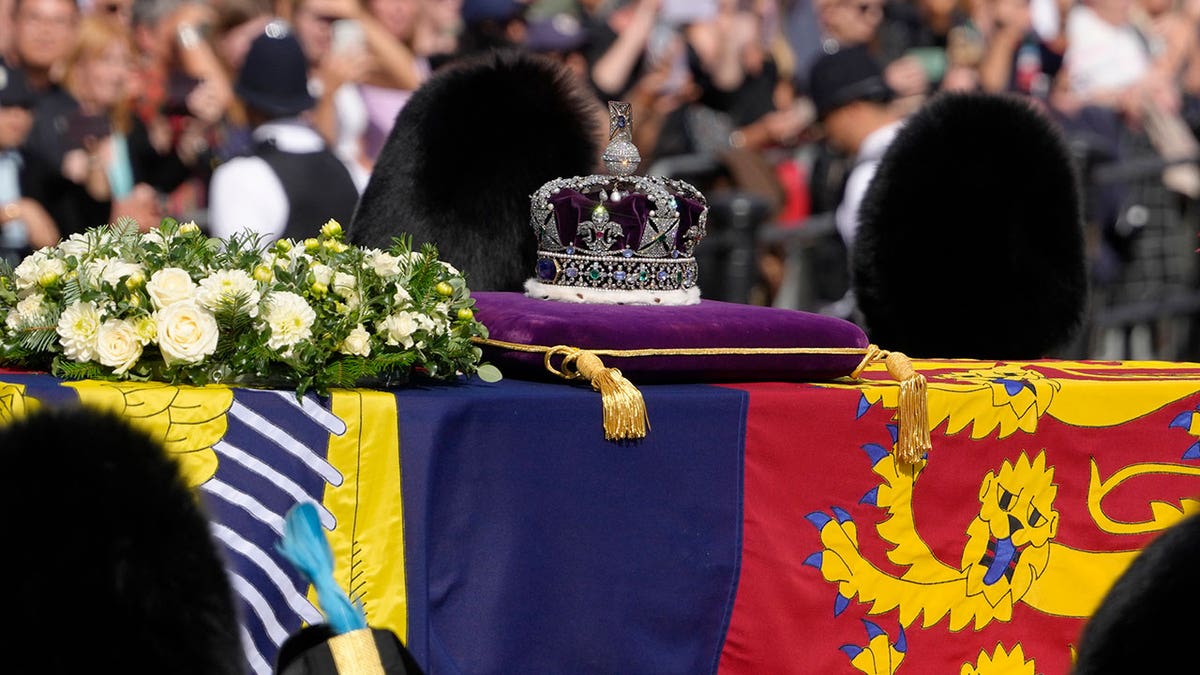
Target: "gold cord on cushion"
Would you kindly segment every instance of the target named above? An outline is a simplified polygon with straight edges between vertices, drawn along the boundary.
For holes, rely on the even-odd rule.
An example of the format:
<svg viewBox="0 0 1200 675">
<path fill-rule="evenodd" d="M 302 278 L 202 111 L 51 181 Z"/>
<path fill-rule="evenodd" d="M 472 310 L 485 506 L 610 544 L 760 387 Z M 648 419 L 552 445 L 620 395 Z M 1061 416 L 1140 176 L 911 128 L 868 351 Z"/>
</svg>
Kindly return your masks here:
<svg viewBox="0 0 1200 675">
<path fill-rule="evenodd" d="M 753 348 L 677 348 L 625 350 L 584 350 L 567 346 L 550 347 L 479 338 L 471 338 L 475 344 L 522 352 L 544 354 L 544 364 L 548 371 L 565 379 L 588 379 L 603 398 L 606 440 L 620 440 L 644 437 L 648 428 L 644 401 L 639 391 L 615 368 L 605 368 L 599 356 L 620 357 L 738 355 L 863 355 L 859 365 L 850 373 L 850 377 L 857 379 L 869 364 L 884 362 L 890 376 L 900 384 L 897 408 L 899 427 L 895 451 L 898 459 L 910 464 L 919 460 L 931 447 L 927 400 L 927 385 L 925 377 L 913 368 L 911 360 L 901 352 L 889 352 L 872 344 L 865 348 L 802 347 L 792 348 L 773 347 Z M 552 358 L 561 356 L 563 360 L 558 368 L 553 367 Z"/>
<path fill-rule="evenodd" d="M 385 675 L 372 630 L 368 627 L 354 630 L 334 636 L 327 641 L 337 672 L 341 675 Z"/>
<path fill-rule="evenodd" d="M 606 440 L 631 440 L 645 437 L 649 426 L 644 400 L 639 390 L 616 368 L 607 368 L 595 353 L 566 346 L 555 346 L 545 351 L 544 364 L 548 371 L 565 379 L 585 379 L 590 382 L 594 390 L 600 392 L 603 406 L 603 422 Z M 556 356 L 562 356 L 562 361 L 558 369 L 553 366 L 552 359 Z"/>
</svg>

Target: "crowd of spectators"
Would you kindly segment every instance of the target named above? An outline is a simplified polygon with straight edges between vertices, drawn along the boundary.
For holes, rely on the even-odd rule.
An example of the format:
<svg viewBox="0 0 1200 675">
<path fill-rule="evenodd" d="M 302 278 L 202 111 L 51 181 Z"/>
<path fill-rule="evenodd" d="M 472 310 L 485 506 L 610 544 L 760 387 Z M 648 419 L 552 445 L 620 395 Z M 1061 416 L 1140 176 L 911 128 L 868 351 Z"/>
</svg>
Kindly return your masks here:
<svg viewBox="0 0 1200 675">
<path fill-rule="evenodd" d="M 1194 156 L 1200 120 L 1200 0 L 492 0 L 0 0 L 0 51 L 6 76 L 0 84 L 0 241 L 8 259 L 89 227 L 128 216 L 147 228 L 166 216 L 195 220 L 212 233 L 256 225 L 209 208 L 214 171 L 257 146 L 247 105 L 235 86 L 251 43 L 270 26 L 286 22 L 304 50 L 312 105 L 299 115 L 346 167 L 360 192 L 398 112 L 433 71 L 467 54 L 502 45 L 526 49 L 560 61 L 601 100 L 622 99 L 633 103 L 636 141 L 644 157 L 643 169 L 672 169 L 673 156 L 710 158 L 713 167 L 690 174 L 706 188 L 730 187 L 761 196 L 773 222 L 799 222 L 810 213 L 837 209 L 854 153 L 822 141 L 825 130 L 809 95 L 809 70 L 818 57 L 853 45 L 868 50 L 895 96 L 890 109 L 898 119 L 941 90 L 1015 92 L 1039 103 L 1093 154 L 1119 160 L 1125 133 L 1143 134 L 1167 160 Z M 1186 161 L 1168 166 L 1162 181 L 1184 200 L 1200 198 L 1200 170 Z M 1088 214 L 1101 225 L 1114 219 L 1120 195 L 1099 191 Z M 763 302 L 770 302 L 778 280 L 765 257 Z"/>
</svg>

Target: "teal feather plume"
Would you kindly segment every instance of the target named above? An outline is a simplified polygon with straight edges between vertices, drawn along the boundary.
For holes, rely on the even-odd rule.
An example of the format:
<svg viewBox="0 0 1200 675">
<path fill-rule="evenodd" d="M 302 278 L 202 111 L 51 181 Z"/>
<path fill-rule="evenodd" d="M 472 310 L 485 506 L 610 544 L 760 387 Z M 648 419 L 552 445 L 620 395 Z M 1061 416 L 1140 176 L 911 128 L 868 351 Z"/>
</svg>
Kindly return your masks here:
<svg viewBox="0 0 1200 675">
<path fill-rule="evenodd" d="M 310 502 L 302 502 L 292 507 L 285 516 L 284 533 L 276 548 L 316 590 L 320 608 L 325 615 L 330 628 L 337 634 L 368 627 L 361 607 L 352 601 L 334 579 L 332 551 L 320 522 L 316 506 Z"/>
</svg>

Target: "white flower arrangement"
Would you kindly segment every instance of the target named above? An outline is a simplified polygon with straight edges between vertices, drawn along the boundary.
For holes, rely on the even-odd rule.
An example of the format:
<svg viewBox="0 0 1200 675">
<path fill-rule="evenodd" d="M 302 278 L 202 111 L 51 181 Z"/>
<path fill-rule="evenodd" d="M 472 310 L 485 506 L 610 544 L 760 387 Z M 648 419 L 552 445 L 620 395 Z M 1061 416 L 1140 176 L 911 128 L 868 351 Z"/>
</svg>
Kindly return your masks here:
<svg viewBox="0 0 1200 675">
<path fill-rule="evenodd" d="M 248 233 L 224 241 L 206 238 L 196 225 L 167 220 L 158 228 L 142 234 L 129 222 L 93 229 L 31 254 L 17 268 L 0 270 L 0 365 L 49 371 L 66 379 L 149 380 L 198 385 L 211 383 L 284 384 L 303 391 L 406 381 L 413 374 L 442 379 L 475 372 L 488 381 L 499 379 L 498 369 L 480 362 L 481 352 L 470 339 L 487 337 L 486 328 L 475 319 L 469 290 L 460 272 L 440 260 L 431 246 L 415 252 L 403 238 L 388 252 L 345 245 L 340 224 L 329 220 L 318 237 L 303 241 L 281 240 L 263 251 L 256 236 Z"/>
</svg>

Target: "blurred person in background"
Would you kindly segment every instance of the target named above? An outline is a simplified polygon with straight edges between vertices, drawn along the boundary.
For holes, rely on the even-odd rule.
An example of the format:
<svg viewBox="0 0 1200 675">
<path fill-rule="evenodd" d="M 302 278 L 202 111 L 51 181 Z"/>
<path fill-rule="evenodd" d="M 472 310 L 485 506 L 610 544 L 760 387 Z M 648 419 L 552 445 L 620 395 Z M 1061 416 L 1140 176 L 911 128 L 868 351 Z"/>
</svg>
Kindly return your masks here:
<svg viewBox="0 0 1200 675">
<path fill-rule="evenodd" d="M 463 0 L 421 0 L 422 5 L 413 39 L 413 47 L 416 54 L 426 57 L 430 62 L 432 70 L 436 68 L 460 51 L 460 40 L 465 27 L 462 16 Z"/>
<path fill-rule="evenodd" d="M 396 116 L 413 91 L 427 78 L 431 70 L 428 59 L 414 52 L 414 41 L 422 7 L 420 0 L 316 0 L 304 0 L 302 10 L 330 26 L 328 50 L 334 50 L 333 22 L 347 21 L 347 38 L 357 35 L 362 37 L 338 42 L 347 48 L 348 53 L 358 50 L 365 52 L 370 63 L 364 74 L 357 74 L 357 67 L 344 67 L 325 73 L 332 80 L 347 78 L 345 82 L 360 78 L 355 84 L 367 114 L 367 123 L 362 135 L 362 151 L 355 159 L 366 171 L 370 170 L 394 122 Z M 297 3 L 284 1 L 280 5 L 280 16 L 289 20 L 293 19 Z M 319 63 L 323 57 L 321 44 L 305 45 L 317 55 L 309 57 Z M 337 137 L 344 133 L 358 135 L 351 126 L 345 131 L 337 131 Z M 328 134 L 334 129 L 326 122 L 321 125 Z M 328 87 L 334 92 L 340 89 L 339 85 Z M 342 66 L 348 66 L 349 61 L 342 61 Z"/>
<path fill-rule="evenodd" d="M 365 80 L 372 65 L 372 58 L 366 47 L 364 33 L 356 19 L 335 19 L 317 14 L 310 0 L 299 0 L 293 5 L 291 22 L 309 63 L 309 90 L 318 100 L 310 114 L 313 126 L 347 166 L 360 190 L 365 187 L 369 174 L 369 161 L 364 154 L 363 139 L 367 125 L 367 112 L 358 84 Z"/>
<path fill-rule="evenodd" d="M 20 150 L 32 127 L 33 118 L 31 108 L 34 102 L 33 93 L 20 70 L 9 67 L 0 59 L 0 260 L 14 267 L 34 249 L 56 244 L 59 238 L 57 229 L 49 215 L 39 203 L 24 194 L 27 187 L 22 185 L 27 163 Z"/>
<path fill-rule="evenodd" d="M 127 29 L 132 29 L 132 6 L 133 0 L 94 0 L 87 8 L 87 15 L 105 19 L 116 23 Z"/>
<path fill-rule="evenodd" d="M 1052 84 L 1063 64 L 1062 41 L 1046 42 L 1034 28 L 1031 0 L 983 0 L 976 15 L 974 26 L 979 39 L 986 45 L 979 64 L 979 77 L 981 89 L 991 93 L 1010 92 L 1028 95 L 1044 101 L 1049 97 Z"/>
<path fill-rule="evenodd" d="M 65 63 L 64 82 L 70 105 L 62 110 L 51 110 L 42 105 L 35 112 L 34 129 L 26 148 L 44 170 L 40 175 L 30 176 L 30 194 L 49 211 L 63 237 L 125 217 L 134 218 L 143 229 L 157 225 L 162 216 L 157 193 L 175 188 L 187 175 L 187 168 L 175 153 L 157 150 L 144 123 L 132 112 L 131 98 L 133 49 L 128 33 L 116 23 L 90 17 L 80 22 L 78 39 Z"/>
<path fill-rule="evenodd" d="M 314 236 L 330 217 L 348 225 L 360 194 L 347 168 L 303 117 L 317 102 L 308 89 L 308 61 L 297 38 L 283 21 L 273 21 L 251 45 L 236 81 L 236 90 L 246 110 L 256 145 L 252 154 L 227 161 L 213 172 L 210 194 L 210 223 L 213 236 L 224 238 L 247 229 L 259 234 L 264 245 L 281 238 L 302 240 Z"/>
<path fill-rule="evenodd" d="M 885 14 L 885 0 L 817 0 L 818 17 L 822 30 L 822 50 L 826 55 L 846 46 L 865 45 L 875 59 L 883 65 L 885 78 L 899 100 L 907 103 L 906 108 L 910 110 L 918 106 L 930 88 L 929 77 L 919 58 L 909 55 L 904 55 L 889 62 L 889 55 L 883 53 L 879 33 Z"/>
<path fill-rule="evenodd" d="M 158 152 L 176 154 L 188 167 L 186 178 L 167 196 L 166 213 L 204 225 L 203 216 L 207 202 L 206 187 L 218 149 L 223 143 L 219 129 L 234 100 L 229 76 L 209 40 L 217 14 L 211 5 L 190 0 L 134 0 L 132 22 L 137 55 L 134 95 L 136 115 L 149 130 Z"/>
<path fill-rule="evenodd" d="M 578 10 L 587 38 L 587 58 L 590 68 L 590 79 L 601 100 L 621 100 L 649 66 L 645 60 L 654 58 L 665 48 L 661 43 L 669 39 L 672 26 L 660 17 L 663 0 L 636 0 L 615 11 L 601 0 L 578 0 Z M 657 30 L 659 34 L 655 43 L 651 46 L 652 34 Z"/>
<path fill-rule="evenodd" d="M 11 52 L 12 38 L 14 32 L 13 17 L 15 0 L 0 0 L 0 56 L 7 55 Z"/>
<path fill-rule="evenodd" d="M 459 40 L 457 54 L 461 56 L 467 56 L 492 50 L 521 47 L 525 42 L 527 25 L 525 17 L 526 3 L 515 0 L 463 0 L 460 11 L 463 24 L 463 30 Z"/>
<path fill-rule="evenodd" d="M 223 0 L 214 4 L 215 12 L 211 43 L 216 54 L 223 65 L 230 81 L 234 79 L 242 64 L 252 42 L 265 28 L 275 15 L 272 3 L 268 0 Z"/>
<path fill-rule="evenodd" d="M 11 51 L 6 59 L 9 64 L 22 70 L 37 98 L 53 94 L 62 75 L 63 62 L 74 43 L 79 19 L 79 11 L 74 0 L 13 0 Z"/>
</svg>

